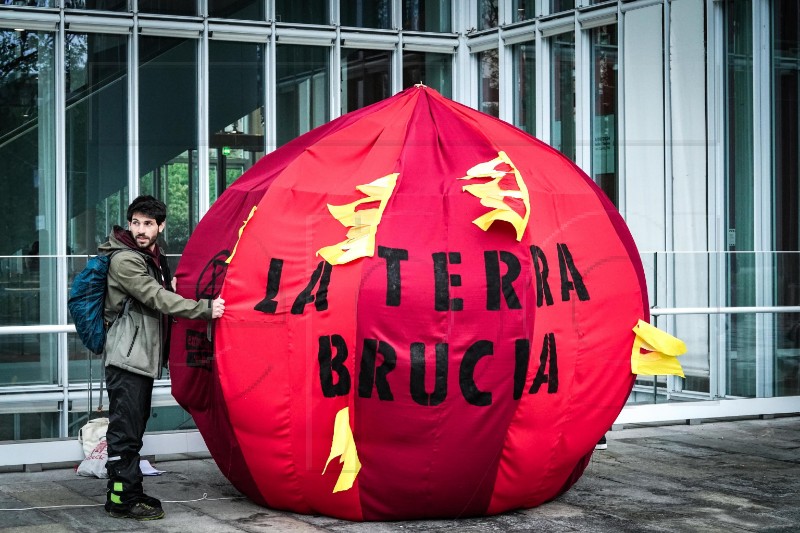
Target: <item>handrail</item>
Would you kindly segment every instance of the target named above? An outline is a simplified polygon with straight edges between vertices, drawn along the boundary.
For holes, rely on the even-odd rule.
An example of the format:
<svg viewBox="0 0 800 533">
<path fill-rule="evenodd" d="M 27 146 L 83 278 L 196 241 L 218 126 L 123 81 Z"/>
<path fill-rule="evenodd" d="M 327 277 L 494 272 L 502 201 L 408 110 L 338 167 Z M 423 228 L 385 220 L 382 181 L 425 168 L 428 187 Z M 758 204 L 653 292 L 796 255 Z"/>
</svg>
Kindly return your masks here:
<svg viewBox="0 0 800 533">
<path fill-rule="evenodd" d="M 709 314 L 744 314 L 767 313 L 800 313 L 800 306 L 750 306 L 748 307 L 696 307 L 674 308 L 661 308 L 655 307 L 650 310 L 651 315 L 657 316 L 670 315 L 686 315 Z"/>
<path fill-rule="evenodd" d="M 0 326 L 0 335 L 42 334 L 59 333 L 75 333 L 76 329 L 74 324 L 68 324 L 64 325 L 40 325 L 18 326 Z"/>
<path fill-rule="evenodd" d="M 768 306 L 728 307 L 718 306 L 716 307 L 694 307 L 662 308 L 654 307 L 650 309 L 650 314 L 654 316 L 665 316 L 670 315 L 674 316 L 687 315 L 735 314 L 790 313 L 800 313 L 800 306 Z M 39 325 L 17 326 L 0 326 L 0 335 L 40 334 L 63 333 L 75 333 L 76 329 L 74 323 L 64 325 Z"/>
</svg>

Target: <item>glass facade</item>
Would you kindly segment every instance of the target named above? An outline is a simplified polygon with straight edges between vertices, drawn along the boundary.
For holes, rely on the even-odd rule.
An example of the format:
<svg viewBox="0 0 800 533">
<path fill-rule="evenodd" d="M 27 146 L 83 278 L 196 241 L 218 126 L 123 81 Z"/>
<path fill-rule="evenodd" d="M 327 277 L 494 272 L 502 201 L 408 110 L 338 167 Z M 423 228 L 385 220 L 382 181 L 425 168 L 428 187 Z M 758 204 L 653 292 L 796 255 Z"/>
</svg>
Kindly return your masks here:
<svg viewBox="0 0 800 533">
<path fill-rule="evenodd" d="M 329 90 L 330 55 L 328 49 L 316 46 L 278 45 L 276 52 L 277 87 L 276 85 L 277 141 L 279 146 L 325 123 L 329 116 Z"/>
<path fill-rule="evenodd" d="M 265 45 L 261 43 L 210 41 L 209 46 L 209 128 L 208 132 L 209 146 L 209 198 L 213 201 L 236 179 L 240 176 L 265 154 L 266 145 L 265 134 Z"/>
<path fill-rule="evenodd" d="M 127 0 L 64 0 L 64 6 L 68 9 L 87 9 L 94 10 L 117 11 L 125 11 L 129 10 L 129 1 Z M 52 2 L 48 2 L 50 5 Z"/>
<path fill-rule="evenodd" d="M 772 55 L 771 62 L 773 95 L 772 102 L 772 126 L 773 196 L 774 214 L 772 218 L 772 231 L 776 253 L 776 270 L 774 288 L 775 306 L 800 306 L 800 263 L 797 258 L 800 247 L 800 226 L 798 219 L 800 208 L 800 4 L 787 0 L 779 0 L 774 3 L 772 15 Z M 775 336 L 775 352 L 774 371 L 776 396 L 800 395 L 800 313 L 784 313 L 777 316 Z"/>
<path fill-rule="evenodd" d="M 535 43 L 521 43 L 513 46 L 512 51 L 514 63 L 513 77 L 514 91 L 521 96 L 514 99 L 514 125 L 534 136 L 536 135 L 536 61 L 536 48 Z"/>
<path fill-rule="evenodd" d="M 670 2 L 666 0 L 477 0 L 465 11 L 453 0 L 203 0 L 186 2 L 137 0 L 53 1 L 0 4 L 0 211 L 4 230 L 0 235 L 0 441 L 73 437 L 97 401 L 102 362 L 82 348 L 65 307 L 72 279 L 116 224 L 124 224 L 127 204 L 136 194 L 151 193 L 166 201 L 169 211 L 165 245 L 176 263 L 193 229 L 215 199 L 263 155 L 342 114 L 364 107 L 421 82 L 460 102 L 514 124 L 560 150 L 587 172 L 625 216 L 644 261 L 655 324 L 687 341 L 686 376 L 637 380 L 631 404 L 732 398 L 791 399 L 800 395 L 800 75 L 800 9 L 794 0 L 744 0 L 733 2 Z M 195 427 L 170 397 L 168 378 L 155 384 L 158 398 L 149 431 L 170 431 Z"/>
<path fill-rule="evenodd" d="M 551 88 L 551 115 L 550 129 L 552 146 L 574 161 L 576 157 L 576 108 L 575 65 L 575 37 L 573 33 L 563 33 L 550 38 L 551 44 L 551 68 L 550 72 Z"/>
<path fill-rule="evenodd" d="M 451 0 L 403 0 L 402 8 L 403 28 L 405 30 L 428 32 L 439 32 L 446 33 L 451 31 Z"/>
<path fill-rule="evenodd" d="M 477 59 L 479 67 L 478 110 L 495 117 L 499 117 L 499 73 L 498 50 L 493 49 L 478 53 Z"/>
<path fill-rule="evenodd" d="M 429 52 L 413 52 L 405 51 L 403 55 L 403 89 L 418 83 L 422 83 L 436 90 L 445 97 L 452 98 L 452 56 L 448 54 Z"/>
<path fill-rule="evenodd" d="M 126 36 L 85 33 L 67 33 L 65 37 L 65 91 L 66 119 L 65 129 L 68 221 L 67 226 L 67 253 L 79 255 L 95 254 L 98 244 L 104 242 L 112 225 L 124 223 L 125 217 L 121 211 L 128 204 L 128 104 L 129 100 L 128 55 L 128 40 Z"/>
<path fill-rule="evenodd" d="M 535 14 L 535 0 L 513 0 L 512 5 L 512 22 L 518 22 L 534 18 Z"/>
<path fill-rule="evenodd" d="M 728 305 L 734 307 L 756 306 L 757 258 L 755 238 L 754 135 L 754 121 L 753 96 L 754 86 L 753 63 L 752 1 L 747 0 L 730 5 L 727 13 L 726 52 L 727 169 L 727 269 L 729 278 Z M 728 359 L 728 391 L 737 396 L 754 397 L 756 389 L 756 314 L 733 314 L 728 317 L 728 347 L 730 355 Z"/>
<path fill-rule="evenodd" d="M 617 30 L 616 25 L 598 27 L 591 31 L 591 85 L 592 89 L 591 102 L 591 133 L 592 137 L 591 176 L 616 206 L 619 206 L 618 189 L 617 125 L 618 105 L 617 75 L 618 62 Z"/>
<path fill-rule="evenodd" d="M 478 0 L 478 21 L 477 29 L 482 30 L 494 28 L 498 26 L 498 0 Z"/>
<path fill-rule="evenodd" d="M 260 21 L 265 19 L 265 3 L 261 0 L 208 0 L 208 11 L 209 17 Z"/>
<path fill-rule="evenodd" d="M 330 23 L 329 0 L 305 0 L 301 2 L 294 0 L 275 0 L 275 20 L 278 22 L 312 24 L 317 24 L 321 25 Z"/>
<path fill-rule="evenodd" d="M 341 59 L 341 90 L 342 114 L 358 109 L 377 102 L 390 96 L 391 66 L 391 52 L 382 50 L 349 49 L 343 48 Z"/>
<path fill-rule="evenodd" d="M 139 58 L 138 73 L 141 93 L 151 96 L 139 99 L 139 188 L 141 194 L 151 194 L 162 199 L 170 206 L 169 223 L 162 235 L 166 243 L 165 249 L 171 254 L 180 253 L 188 240 L 189 235 L 199 219 L 198 192 L 198 152 L 197 67 L 198 44 L 196 39 L 189 39 L 155 36 L 139 38 Z"/>
<path fill-rule="evenodd" d="M 391 4 L 390 0 L 341 0 L 340 5 L 340 18 L 342 26 L 349 26 L 363 28 L 376 28 L 387 29 L 391 27 L 392 23 L 392 19 Z"/>
</svg>

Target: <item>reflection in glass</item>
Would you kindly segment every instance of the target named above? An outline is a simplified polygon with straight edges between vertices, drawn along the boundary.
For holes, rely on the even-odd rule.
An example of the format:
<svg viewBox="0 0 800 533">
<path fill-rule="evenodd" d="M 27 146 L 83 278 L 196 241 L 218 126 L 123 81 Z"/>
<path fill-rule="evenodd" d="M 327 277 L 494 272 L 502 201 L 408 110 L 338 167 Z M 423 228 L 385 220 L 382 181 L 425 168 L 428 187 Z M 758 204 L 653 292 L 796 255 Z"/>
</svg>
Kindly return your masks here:
<svg viewBox="0 0 800 533">
<path fill-rule="evenodd" d="M 164 201 L 168 207 L 168 222 L 163 235 L 168 253 L 181 253 L 198 218 L 197 117 L 197 43 L 193 40 L 162 37 L 143 37 L 139 38 L 139 76 L 140 94 L 149 96 L 139 101 L 139 148 L 140 194 L 151 194 Z"/>
<path fill-rule="evenodd" d="M 532 135 L 536 135 L 536 87 L 535 64 L 535 42 L 519 43 L 512 47 L 513 62 L 513 81 L 514 91 L 513 95 L 514 105 L 514 125 Z"/>
<path fill-rule="evenodd" d="M 57 338 L 56 334 L 11 334 L 0 336 L 0 388 L 4 386 L 39 385 L 52 385 L 58 383 L 58 371 Z M 32 309 L 31 314 L 35 314 L 36 310 L 35 299 L 26 287 L 22 288 L 21 294 L 14 294 L 14 287 L 10 287 L 12 294 L 5 297 L 7 305 L 13 306 L 7 311 L 12 313 L 16 312 L 24 315 L 26 305 Z M 52 267 L 55 268 L 55 260 L 51 258 Z M 26 325 L 39 325 L 34 322 Z"/>
<path fill-rule="evenodd" d="M 65 0 L 64 7 L 68 9 L 107 10 L 106 11 L 129 11 L 129 5 L 128 0 Z M 52 6 L 53 0 L 49 0 L 47 4 Z"/>
<path fill-rule="evenodd" d="M 573 33 L 558 34 L 551 38 L 551 48 L 552 52 L 551 69 L 551 145 L 575 162 L 576 154 L 575 82 L 575 42 Z"/>
<path fill-rule="evenodd" d="M 56 140 L 54 44 L 54 34 L 29 31 L 0 30 L 0 162 L 0 264 L 0 326 L 49 325 L 58 323 L 58 303 L 56 252 Z M 0 335 L 0 385 L 57 384 L 57 336 L 53 334 L 39 335 Z"/>
<path fill-rule="evenodd" d="M 235 180 L 254 164 L 265 152 L 264 121 L 264 61 L 265 45 L 260 43 L 225 42 L 210 40 L 209 45 L 209 174 L 210 188 L 209 197 L 213 201 Z"/>
<path fill-rule="evenodd" d="M 480 111 L 495 117 L 499 117 L 499 104 L 498 53 L 497 49 L 493 49 L 478 53 L 479 80 L 478 103 Z"/>
<path fill-rule="evenodd" d="M 775 207 L 773 223 L 776 249 L 775 306 L 800 306 L 800 197 L 800 80 L 800 5 L 794 0 L 775 0 L 772 7 L 773 116 L 774 200 Z M 794 313 L 777 314 L 775 348 L 775 396 L 800 395 L 800 314 Z"/>
<path fill-rule="evenodd" d="M 360 0 L 340 0 L 340 15 L 341 25 L 355 27 L 388 29 L 392 27 L 391 12 L 391 0 L 372 0 L 368 1 Z"/>
<path fill-rule="evenodd" d="M 478 30 L 494 28 L 498 26 L 498 0 L 478 0 Z"/>
<path fill-rule="evenodd" d="M 329 118 L 329 49 L 324 47 L 280 45 L 276 49 L 276 64 L 277 84 L 276 105 L 277 141 L 280 146 L 320 125 L 324 124 Z"/>
<path fill-rule="evenodd" d="M 28 412 L 8 414 L 0 414 L 0 441 L 17 441 L 39 439 L 50 439 L 59 437 L 59 414 L 56 410 L 46 412 Z"/>
<path fill-rule="evenodd" d="M 391 55 L 390 51 L 343 49 L 341 62 L 342 92 L 341 104 L 343 114 L 377 102 L 390 96 L 390 69 Z"/>
<path fill-rule="evenodd" d="M 275 17 L 277 22 L 287 22 L 311 24 L 320 24 L 325 25 L 330 24 L 329 5 L 329 0 L 305 0 L 301 1 L 293 0 L 276 0 L 275 5 Z"/>
<path fill-rule="evenodd" d="M 550 0 L 550 13 L 556 13 L 572 9 L 575 7 L 575 0 Z"/>
<path fill-rule="evenodd" d="M 512 21 L 517 22 L 534 18 L 535 14 L 534 10 L 535 6 L 534 0 L 512 0 Z"/>
<path fill-rule="evenodd" d="M 180 1 L 170 0 L 137 0 L 139 12 L 146 13 L 191 16 L 197 15 L 197 2 L 192 0 L 184 0 Z"/>
<path fill-rule="evenodd" d="M 618 54 L 616 25 L 608 25 L 591 30 L 592 84 L 591 106 L 592 110 L 592 159 L 591 170 L 593 180 L 599 185 L 615 206 L 618 206 L 618 181 L 617 102 L 617 68 Z"/>
<path fill-rule="evenodd" d="M 403 29 L 406 30 L 430 32 L 441 32 L 445 33 L 451 31 L 451 0 L 403 0 Z"/>
<path fill-rule="evenodd" d="M 265 17 L 263 0 L 208 0 L 208 12 L 210 17 L 247 20 L 264 20 Z"/>
<path fill-rule="evenodd" d="M 436 90 L 444 96 L 450 98 L 452 94 L 451 84 L 452 80 L 452 68 L 453 56 L 448 54 L 421 52 L 410 52 L 406 51 L 403 56 L 403 87 L 407 88 L 417 83 L 422 83 Z"/>
<path fill-rule="evenodd" d="M 68 251 L 75 254 L 95 254 L 99 244 L 105 241 L 113 225 L 126 222 L 121 208 L 127 207 L 128 162 L 127 123 L 128 88 L 127 65 L 128 44 L 126 35 L 83 34 L 67 33 L 65 47 L 66 150 L 68 223 L 67 228 Z"/>
<path fill-rule="evenodd" d="M 753 77 L 752 4 L 750 0 L 726 4 L 726 92 L 727 148 L 726 176 L 727 180 L 727 236 L 729 289 L 727 306 L 754 306 L 756 281 L 754 245 Z M 733 314 L 727 316 L 728 352 L 728 395 L 751 397 L 756 396 L 756 315 Z"/>
</svg>

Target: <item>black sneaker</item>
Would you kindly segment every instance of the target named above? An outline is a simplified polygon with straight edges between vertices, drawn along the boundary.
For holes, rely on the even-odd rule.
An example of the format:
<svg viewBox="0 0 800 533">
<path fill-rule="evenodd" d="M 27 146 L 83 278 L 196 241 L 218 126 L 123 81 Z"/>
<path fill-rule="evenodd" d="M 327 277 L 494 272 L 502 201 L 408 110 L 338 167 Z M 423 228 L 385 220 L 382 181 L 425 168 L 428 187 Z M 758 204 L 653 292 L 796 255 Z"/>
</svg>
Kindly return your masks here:
<svg viewBox="0 0 800 533">
<path fill-rule="evenodd" d="M 107 514 L 114 518 L 130 518 L 141 521 L 150 520 L 155 520 L 163 518 L 165 514 L 163 510 L 160 506 L 156 507 L 143 502 L 136 502 L 128 508 L 111 507 L 113 508 L 106 507 Z"/>
<path fill-rule="evenodd" d="M 161 502 L 159 499 L 143 494 L 134 500 L 136 501 L 144 503 L 153 507 L 160 508 L 162 507 Z"/>
<path fill-rule="evenodd" d="M 607 436 L 603 435 L 596 445 L 594 450 L 606 450 L 607 448 L 607 442 L 606 437 Z"/>
</svg>

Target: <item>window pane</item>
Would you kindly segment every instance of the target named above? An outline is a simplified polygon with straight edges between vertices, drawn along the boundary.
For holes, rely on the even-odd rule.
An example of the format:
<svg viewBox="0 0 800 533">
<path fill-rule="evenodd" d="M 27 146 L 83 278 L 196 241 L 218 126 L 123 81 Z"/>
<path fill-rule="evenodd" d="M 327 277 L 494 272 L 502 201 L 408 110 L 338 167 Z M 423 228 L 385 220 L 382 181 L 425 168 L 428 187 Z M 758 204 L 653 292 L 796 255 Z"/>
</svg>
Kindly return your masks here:
<svg viewBox="0 0 800 533">
<path fill-rule="evenodd" d="M 436 90 L 446 97 L 450 98 L 452 93 L 451 85 L 452 75 L 452 55 L 447 54 L 416 52 L 405 52 L 403 56 L 403 88 L 409 87 L 417 83 L 422 83 Z"/>
<path fill-rule="evenodd" d="M 729 281 L 728 306 L 755 306 L 756 262 L 754 251 L 753 112 L 753 72 L 752 5 L 750 0 L 726 4 L 726 59 L 727 73 L 726 77 L 727 161 L 726 167 L 727 185 L 727 228 L 728 250 L 733 253 L 727 254 Z M 753 398 L 756 393 L 756 316 L 751 314 L 728 315 L 726 329 L 728 333 L 728 394 Z"/>
<path fill-rule="evenodd" d="M 550 0 L 550 12 L 555 13 L 575 8 L 575 0 Z"/>
<path fill-rule="evenodd" d="M 391 0 L 341 0 L 340 12 L 341 26 L 363 27 L 387 29 L 391 27 Z"/>
<path fill-rule="evenodd" d="M 390 96 L 390 62 L 391 56 L 389 51 L 342 49 L 341 71 L 342 81 L 342 114 L 355 110 L 379 101 Z"/>
<path fill-rule="evenodd" d="M 773 41 L 772 45 L 773 73 L 773 141 L 775 206 L 773 224 L 776 250 L 775 305 L 784 306 L 800 306 L 800 216 L 798 212 L 800 206 L 800 108 L 800 5 L 794 0 L 775 0 L 773 7 Z M 775 379 L 777 396 L 800 395 L 800 314 L 776 314 L 777 320 Z"/>
<path fill-rule="evenodd" d="M 75 254 L 95 254 L 100 243 L 104 242 L 113 224 L 124 224 L 125 218 L 119 206 L 127 203 L 128 158 L 127 126 L 128 86 L 127 68 L 128 38 L 122 35 L 79 34 L 66 33 L 65 51 L 66 147 L 68 224 L 67 229 L 68 252 Z"/>
<path fill-rule="evenodd" d="M 609 25 L 591 30 L 592 80 L 592 177 L 614 204 L 618 207 L 617 122 L 617 69 L 618 53 L 616 25 Z"/>
<path fill-rule="evenodd" d="M 403 29 L 407 30 L 431 32 L 451 32 L 451 0 L 403 0 Z"/>
<path fill-rule="evenodd" d="M 56 262 L 52 257 L 56 252 L 56 214 L 54 34 L 29 31 L 0 30 L 0 146 L 0 243 L 0 326 L 19 325 L 57 324 L 58 316 Z M 23 354 L 7 346 L 22 346 L 23 338 L 2 336 L 4 347 L 0 349 L 0 360 L 7 361 Z M 25 346 L 38 345 L 36 336 L 24 339 Z M 30 364 L 39 369 L 32 370 L 38 377 L 42 371 L 38 359 Z M 12 379 L 0 368 L 1 379 Z"/>
<path fill-rule="evenodd" d="M 499 117 L 499 91 L 498 68 L 498 51 L 494 49 L 478 53 L 479 77 L 480 75 L 478 96 L 479 106 L 479 110 L 492 116 Z"/>
<path fill-rule="evenodd" d="M 5 0 L 1 3 L 20 7 L 55 7 L 55 0 Z"/>
<path fill-rule="evenodd" d="M 330 24 L 329 5 L 329 0 L 304 0 L 300 2 L 296 0 L 276 0 L 275 7 L 275 17 L 278 22 L 293 22 L 311 24 Z"/>
<path fill-rule="evenodd" d="M 575 54 L 574 34 L 568 33 L 551 37 L 552 54 L 551 67 L 551 145 L 569 158 L 574 161 L 576 156 L 575 105 Z"/>
<path fill-rule="evenodd" d="M 329 61 L 330 53 L 328 48 L 307 46 L 278 45 L 276 49 L 277 92 L 276 101 L 277 142 L 280 146 L 324 123 L 329 119 Z"/>
<path fill-rule="evenodd" d="M 498 0 L 478 0 L 478 30 L 494 28 L 498 26 Z"/>
<path fill-rule="evenodd" d="M 514 99 L 514 124 L 532 135 L 536 135 L 536 105 L 535 42 L 517 44 L 512 47 L 512 52 L 514 60 L 513 67 Z"/>
<path fill-rule="evenodd" d="M 65 0 L 64 4 L 65 8 L 95 10 L 118 11 L 129 11 L 129 5 L 128 0 Z M 52 5 L 54 0 L 49 0 L 47 5 Z"/>
<path fill-rule="evenodd" d="M 208 11 L 210 17 L 249 20 L 265 20 L 264 5 L 263 0 L 208 0 Z"/>
<path fill-rule="evenodd" d="M 534 8 L 535 4 L 534 0 L 513 0 L 512 5 L 512 20 L 515 22 L 531 19 L 535 17 Z"/>
<path fill-rule="evenodd" d="M 43 385 L 52 385 L 58 383 L 57 334 L 15 334 L 13 335 L 0 335 L 0 386 Z M 17 302 L 13 297 L 8 300 L 11 305 L 34 305 L 25 301 L 32 297 L 28 295 L 22 295 Z M 55 259 L 51 259 L 51 263 L 55 263 Z"/>
<path fill-rule="evenodd" d="M 140 194 L 151 194 L 164 201 L 168 207 L 167 225 L 163 235 L 169 253 L 181 253 L 198 218 L 197 117 L 197 41 L 160 37 L 139 37 L 140 62 L 139 66 L 140 94 L 149 96 L 139 101 L 139 142 Z"/>
<path fill-rule="evenodd" d="M 141 13 L 148 13 L 174 15 L 181 15 L 190 16 L 197 15 L 197 2 L 194 0 L 183 0 L 179 1 L 173 0 L 138 0 L 138 8 Z"/>
<path fill-rule="evenodd" d="M 40 439 L 49 439 L 59 437 L 59 414 L 56 410 L 49 412 L 30 412 L 7 414 L 0 414 L 0 441 L 16 441 Z"/>
<path fill-rule="evenodd" d="M 265 152 L 264 121 L 264 61 L 265 45 L 260 43 L 249 43 L 209 41 L 209 153 L 210 199 L 215 200 L 222 191 L 256 162 Z"/>
</svg>

